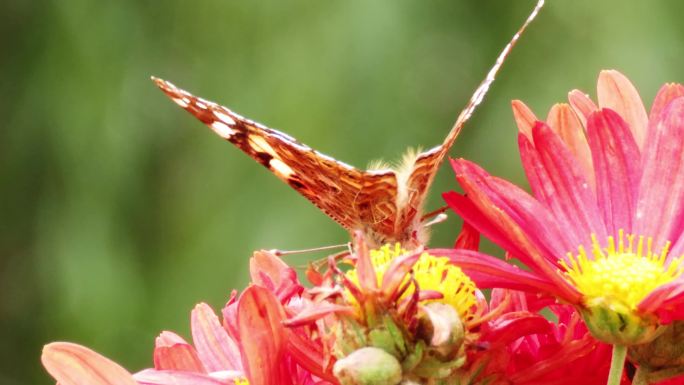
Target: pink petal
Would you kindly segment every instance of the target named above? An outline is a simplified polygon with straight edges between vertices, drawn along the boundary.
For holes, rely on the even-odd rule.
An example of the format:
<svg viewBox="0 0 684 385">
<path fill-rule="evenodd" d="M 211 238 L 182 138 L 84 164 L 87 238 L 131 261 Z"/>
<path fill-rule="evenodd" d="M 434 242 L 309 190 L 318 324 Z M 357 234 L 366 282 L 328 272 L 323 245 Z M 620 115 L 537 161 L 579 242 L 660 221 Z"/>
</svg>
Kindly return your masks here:
<svg viewBox="0 0 684 385">
<path fill-rule="evenodd" d="M 238 347 L 221 325 L 218 318 L 210 307 L 206 303 L 201 303 L 196 306 L 191 315 L 191 327 L 194 343 L 200 358 L 206 369 L 210 372 L 226 370 L 242 370 L 241 358 Z"/>
<path fill-rule="evenodd" d="M 591 154 L 583 126 L 576 114 L 568 104 L 562 103 L 553 105 L 547 117 L 547 123 L 560 137 L 574 155 L 584 171 L 588 181 L 593 185 L 595 185 L 593 168 Z"/>
<path fill-rule="evenodd" d="M 240 339 L 240 347 L 250 385 L 292 385 L 292 377 L 288 370 L 285 356 L 286 334 L 282 323 L 284 319 L 283 309 L 271 292 L 258 286 L 251 286 L 244 291 L 238 302 L 238 324 Z"/>
<path fill-rule="evenodd" d="M 639 148 L 643 148 L 646 136 L 648 121 L 648 117 L 642 101 L 637 90 L 633 85 L 624 75 L 617 71 L 613 70 L 605 70 L 600 73 L 597 88 L 597 94 L 600 108 L 610 108 L 619 114 L 628 124 L 634 136 L 634 138 Z"/>
<path fill-rule="evenodd" d="M 579 90 L 571 90 L 568 95 L 568 99 L 571 106 L 577 115 L 581 122 L 584 127 L 586 127 L 586 121 L 591 114 L 598 109 L 594 102 L 590 99 L 588 95 Z"/>
<path fill-rule="evenodd" d="M 114 362 L 87 348 L 76 344 L 64 342 L 56 342 L 44 346 L 41 358 L 42 364 L 51 375 L 62 385 L 138 385 L 130 373 Z"/>
<path fill-rule="evenodd" d="M 518 226 L 508 217 L 504 218 L 505 215 L 491 205 L 484 204 L 483 211 L 489 208 L 492 210 L 485 213 L 481 212 L 479 207 L 476 206 L 470 198 L 452 191 L 443 194 L 442 197 L 452 210 L 458 215 L 493 242 L 517 256 L 524 259 L 528 252 L 519 247 L 518 243 L 509 239 L 509 234 L 522 232 Z M 501 218 L 500 220 L 492 219 L 494 218 Z M 511 231 L 506 231 L 506 229 L 511 229 Z"/>
<path fill-rule="evenodd" d="M 141 385 L 231 385 L 235 383 L 233 379 L 244 379 L 239 372 L 234 372 L 231 376 L 230 374 L 221 379 L 205 374 L 177 371 L 161 370 L 147 369 L 135 374 L 134 377 Z"/>
<path fill-rule="evenodd" d="M 519 100 L 513 100 L 511 104 L 513 111 L 514 118 L 518 127 L 519 132 L 523 134 L 531 140 L 532 136 L 532 129 L 538 119 L 536 117 L 529 107 Z"/>
<path fill-rule="evenodd" d="M 572 221 L 572 213 L 568 214 L 567 211 L 570 210 L 558 196 L 555 185 L 551 182 L 551 178 L 543 164 L 541 156 L 530 140 L 519 134 L 519 148 L 522 164 L 532 191 L 536 199 L 545 206 L 539 211 L 548 211 L 550 216 L 554 218 L 556 223 L 550 227 L 544 226 L 540 228 L 542 232 L 554 232 L 544 237 L 549 243 L 547 252 L 555 256 L 564 255 L 568 250 L 572 250 L 577 247 L 579 241 L 582 233 L 572 223 L 568 223 L 568 217 Z M 558 228 L 565 230 L 562 233 Z"/>
<path fill-rule="evenodd" d="M 479 289 L 499 288 L 524 291 L 531 293 L 545 293 L 565 299 L 569 302 L 576 303 L 581 296 L 576 290 L 566 284 L 567 290 L 560 288 L 554 283 L 534 273 L 523 270 L 516 266 L 489 255 L 473 251 L 448 249 L 429 249 L 430 255 L 447 257 L 455 265 L 460 267 L 477 285 Z"/>
<path fill-rule="evenodd" d="M 641 158 L 639 150 L 626 122 L 616 113 L 609 109 L 604 109 L 591 115 L 588 121 L 588 133 L 592 150 L 594 167 L 596 171 L 597 185 L 597 199 L 609 234 L 616 236 L 621 228 L 628 233 L 632 233 L 632 219 L 634 215 L 641 171 Z"/>
<path fill-rule="evenodd" d="M 680 308 L 684 309 L 681 305 L 684 301 L 684 277 L 680 277 L 672 282 L 659 286 L 638 304 L 638 310 L 645 313 L 655 313 L 659 312 L 664 313 L 679 309 Z"/>
<path fill-rule="evenodd" d="M 534 143 L 538 153 L 541 164 L 545 173 L 539 173 L 545 191 L 547 204 L 558 218 L 571 227 L 563 229 L 569 234 L 574 233 L 574 247 L 584 244 L 590 244 L 590 235 L 595 234 L 601 239 L 605 237 L 605 228 L 592 190 L 575 159 L 557 135 L 546 125 L 538 122 L 533 131 Z M 569 248 L 566 252 L 573 250 Z"/>
<path fill-rule="evenodd" d="M 677 243 L 682 233 L 682 216 L 684 209 L 684 155 L 684 98 L 677 98 L 667 106 L 661 115 L 661 119 L 653 123 L 650 134 L 643 152 L 643 174 L 641 182 L 635 218 L 635 233 L 654 237 L 656 252 L 667 241 L 674 242 L 673 252 L 678 251 L 679 247 Z"/>
<path fill-rule="evenodd" d="M 538 202 L 517 186 L 492 176 L 475 164 L 464 160 L 452 160 L 452 166 L 455 170 L 457 179 L 469 199 L 486 218 L 489 226 L 493 226 L 498 228 L 497 232 L 489 233 L 486 227 L 482 227 L 475 217 L 464 217 L 481 232 L 489 237 L 492 235 L 501 237 L 491 238 L 530 267 L 536 264 L 526 258 L 542 252 L 547 256 L 552 256 L 552 263 L 556 263 L 558 254 L 564 254 L 568 249 L 563 243 L 564 239 L 553 221 L 549 220 L 546 209 Z M 525 140 L 524 135 L 519 135 L 520 139 Z M 457 200 L 457 195 L 451 198 Z"/>
<path fill-rule="evenodd" d="M 398 291 L 404 280 L 420 257 L 422 250 L 417 252 L 411 253 L 400 256 L 393 259 L 388 267 L 383 276 L 381 289 L 383 293 L 393 295 Z"/>
<path fill-rule="evenodd" d="M 660 120 L 661 114 L 667 105 L 676 98 L 684 96 L 684 86 L 680 84 L 674 83 L 669 83 L 664 85 L 663 85 L 657 94 L 653 103 L 649 117 L 649 122 L 653 123 Z"/>
</svg>

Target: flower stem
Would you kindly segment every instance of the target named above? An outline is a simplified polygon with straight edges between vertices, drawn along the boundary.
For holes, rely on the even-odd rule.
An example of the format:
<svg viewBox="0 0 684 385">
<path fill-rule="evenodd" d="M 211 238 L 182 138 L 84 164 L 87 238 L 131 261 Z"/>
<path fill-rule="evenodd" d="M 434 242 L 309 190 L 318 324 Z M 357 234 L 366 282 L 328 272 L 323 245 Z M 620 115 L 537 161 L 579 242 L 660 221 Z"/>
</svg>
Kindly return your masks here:
<svg viewBox="0 0 684 385">
<path fill-rule="evenodd" d="M 627 347 L 623 345 L 615 344 L 613 347 L 612 355 L 611 364 L 607 385 L 618 385 L 620 384 L 627 352 Z"/>
</svg>

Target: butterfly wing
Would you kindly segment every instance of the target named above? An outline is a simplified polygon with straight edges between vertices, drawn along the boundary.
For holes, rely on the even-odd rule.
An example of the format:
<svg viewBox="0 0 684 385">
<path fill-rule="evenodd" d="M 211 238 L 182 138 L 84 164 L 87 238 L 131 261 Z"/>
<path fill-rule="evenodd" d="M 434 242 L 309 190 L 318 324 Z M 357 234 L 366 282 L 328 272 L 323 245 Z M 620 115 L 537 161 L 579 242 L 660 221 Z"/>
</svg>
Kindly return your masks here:
<svg viewBox="0 0 684 385">
<path fill-rule="evenodd" d="M 422 153 L 417 156 L 411 173 L 407 179 L 407 187 L 408 196 L 404 204 L 399 209 L 398 228 L 413 229 L 420 225 L 420 219 L 419 215 L 428 190 L 434 178 L 439 167 L 464 126 L 476 108 L 482 101 L 489 89 L 502 65 L 521 35 L 537 15 L 544 4 L 544 0 L 538 0 L 537 4 L 523 24 L 500 53 L 495 63 L 489 71 L 484 79 L 472 95 L 468 103 L 459 115 L 443 143 L 428 151 Z"/>
<path fill-rule="evenodd" d="M 153 78 L 154 82 L 175 102 L 208 126 L 216 133 L 236 146 L 309 200 L 331 218 L 348 230 L 367 229 L 383 234 L 393 234 L 396 215 L 396 193 L 397 187 L 396 176 L 392 170 L 372 171 L 364 172 L 312 149 L 286 134 L 247 119 L 218 104 L 197 97 L 162 79 Z"/>
</svg>

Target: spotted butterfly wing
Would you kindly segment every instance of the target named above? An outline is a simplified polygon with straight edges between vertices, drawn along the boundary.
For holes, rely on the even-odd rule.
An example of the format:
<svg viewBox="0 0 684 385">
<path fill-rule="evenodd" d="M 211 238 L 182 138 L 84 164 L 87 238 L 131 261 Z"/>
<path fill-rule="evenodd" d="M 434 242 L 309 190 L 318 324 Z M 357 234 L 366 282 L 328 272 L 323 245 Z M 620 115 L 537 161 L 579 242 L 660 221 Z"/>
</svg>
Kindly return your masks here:
<svg viewBox="0 0 684 385">
<path fill-rule="evenodd" d="M 212 129 L 217 134 L 235 145 L 313 203 L 331 218 L 350 231 L 361 230 L 371 246 L 378 246 L 388 242 L 401 242 L 407 249 L 425 244 L 427 235 L 421 222 L 422 205 L 438 168 L 466 122 L 476 107 L 482 100 L 504 60 L 522 33 L 544 4 L 544 0 L 540 0 L 525 22 L 498 56 L 497 60 L 471 98 L 442 144 L 422 153 L 406 158 L 403 166 L 398 169 L 369 170 L 363 171 L 327 156 L 297 141 L 288 135 L 245 118 L 218 104 L 197 97 L 162 79 L 153 78 L 154 82 L 174 101 Z"/>
</svg>

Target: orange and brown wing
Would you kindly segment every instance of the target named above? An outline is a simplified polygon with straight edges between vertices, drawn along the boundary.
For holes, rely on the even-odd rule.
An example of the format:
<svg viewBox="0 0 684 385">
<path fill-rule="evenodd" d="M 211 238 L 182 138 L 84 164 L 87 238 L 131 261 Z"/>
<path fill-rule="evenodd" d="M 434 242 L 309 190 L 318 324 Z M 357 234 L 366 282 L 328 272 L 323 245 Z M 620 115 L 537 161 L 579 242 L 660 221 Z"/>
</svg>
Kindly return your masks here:
<svg viewBox="0 0 684 385">
<path fill-rule="evenodd" d="M 538 0 L 537 4 L 526 20 L 499 54 L 495 63 L 472 95 L 468 103 L 461 112 L 442 144 L 418 155 L 414 164 L 413 170 L 407 181 L 408 198 L 403 206 L 398 208 L 399 212 L 398 224 L 399 228 L 410 228 L 421 219 L 416 217 L 420 212 L 428 190 L 439 167 L 465 124 L 469 119 L 476 108 L 482 101 L 489 89 L 502 65 L 521 35 L 537 15 L 544 4 L 544 0 Z"/>
<path fill-rule="evenodd" d="M 331 218 L 348 230 L 365 229 L 369 226 L 381 233 L 392 234 L 396 217 L 396 175 L 390 170 L 379 172 L 364 172 L 316 151 L 285 134 L 244 118 L 225 107 L 197 97 L 161 79 L 153 78 L 154 82 L 175 102 L 208 126 L 221 137 L 229 141 L 266 168 L 309 200 Z"/>
</svg>

